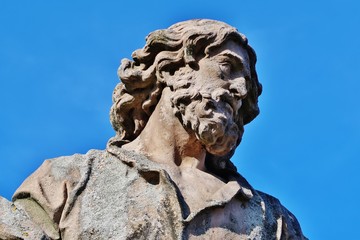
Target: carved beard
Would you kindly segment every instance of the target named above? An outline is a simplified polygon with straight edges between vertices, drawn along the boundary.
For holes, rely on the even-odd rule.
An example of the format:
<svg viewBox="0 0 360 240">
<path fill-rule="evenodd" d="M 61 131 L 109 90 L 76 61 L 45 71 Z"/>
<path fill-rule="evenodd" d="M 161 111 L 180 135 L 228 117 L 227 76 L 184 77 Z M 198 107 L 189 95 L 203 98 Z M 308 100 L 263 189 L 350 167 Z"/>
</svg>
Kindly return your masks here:
<svg viewBox="0 0 360 240">
<path fill-rule="evenodd" d="M 174 91 L 171 99 L 175 114 L 186 129 L 191 129 L 209 153 L 219 156 L 225 155 L 235 148 L 237 144 L 241 139 L 243 132 L 242 126 L 241 125 L 241 131 L 236 123 L 239 117 L 237 113 L 237 108 L 234 113 L 234 106 L 230 103 L 234 102 L 231 94 L 228 90 L 222 89 L 216 89 L 209 93 L 209 91 L 196 90 L 191 86 L 188 88 L 181 88 Z"/>
</svg>

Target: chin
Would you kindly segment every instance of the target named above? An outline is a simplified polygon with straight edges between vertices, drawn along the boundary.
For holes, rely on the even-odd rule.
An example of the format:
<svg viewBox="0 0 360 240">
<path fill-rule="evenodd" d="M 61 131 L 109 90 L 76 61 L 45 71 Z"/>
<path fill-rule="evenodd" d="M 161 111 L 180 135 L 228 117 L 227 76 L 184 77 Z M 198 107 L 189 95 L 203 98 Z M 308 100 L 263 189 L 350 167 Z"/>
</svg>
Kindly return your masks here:
<svg viewBox="0 0 360 240">
<path fill-rule="evenodd" d="M 241 139 L 242 133 L 234 122 L 229 122 L 225 123 L 221 121 L 209 121 L 209 118 L 207 124 L 203 124 L 207 127 L 197 129 L 197 137 L 202 143 L 208 153 L 218 156 L 222 156 L 226 155 L 234 149 L 237 145 L 239 139 Z"/>
</svg>

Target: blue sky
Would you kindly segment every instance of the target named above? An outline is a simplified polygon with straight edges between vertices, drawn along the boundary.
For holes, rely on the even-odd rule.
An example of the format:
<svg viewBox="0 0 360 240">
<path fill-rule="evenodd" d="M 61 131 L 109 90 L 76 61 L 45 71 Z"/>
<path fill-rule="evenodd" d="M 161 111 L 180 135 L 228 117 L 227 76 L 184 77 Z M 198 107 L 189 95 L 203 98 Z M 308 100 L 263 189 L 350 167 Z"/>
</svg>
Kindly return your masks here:
<svg viewBox="0 0 360 240">
<path fill-rule="evenodd" d="M 236 27 L 247 36 L 258 56 L 257 71 L 264 90 L 259 100 L 261 112 L 258 118 L 246 127 L 244 138 L 233 159 L 238 169 L 254 187 L 279 198 L 284 205 L 298 217 L 305 235 L 312 239 L 353 239 L 360 226 L 359 217 L 360 127 L 359 91 L 360 47 L 360 5 L 356 0 L 282 1 L 191 1 L 185 0 L 176 2 L 164 1 L 12 1 L 1 0 L 0 6 L 0 194 L 9 199 L 20 183 L 46 159 L 76 153 L 84 153 L 93 148 L 104 149 L 108 138 L 114 135 L 108 117 L 112 91 L 118 81 L 116 71 L 121 59 L 125 57 L 130 58 L 132 51 L 143 47 L 145 36 L 151 31 L 167 27 L 176 22 L 193 18 L 208 18 L 224 21 Z"/>
</svg>

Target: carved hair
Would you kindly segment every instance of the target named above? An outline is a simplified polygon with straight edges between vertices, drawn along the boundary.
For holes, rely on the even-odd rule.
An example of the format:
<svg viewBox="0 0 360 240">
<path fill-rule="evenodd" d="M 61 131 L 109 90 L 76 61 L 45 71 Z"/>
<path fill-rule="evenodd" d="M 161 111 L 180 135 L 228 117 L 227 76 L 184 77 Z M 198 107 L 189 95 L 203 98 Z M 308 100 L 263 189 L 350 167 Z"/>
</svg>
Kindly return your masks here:
<svg viewBox="0 0 360 240">
<path fill-rule="evenodd" d="M 167 85 L 161 74 L 165 71 L 173 75 L 175 71 L 187 65 L 195 69 L 199 60 L 210 53 L 212 49 L 216 48 L 226 41 L 231 39 L 239 43 L 246 49 L 250 60 L 251 78 L 247 86 L 248 90 L 248 94 L 243 101 L 242 112 L 244 124 L 246 124 L 253 120 L 259 113 L 257 101 L 258 97 L 261 93 L 262 86 L 258 81 L 257 74 L 255 69 L 256 55 L 253 49 L 248 45 L 246 37 L 240 33 L 234 28 L 222 22 L 204 19 L 181 22 L 173 25 L 167 29 L 154 31 L 147 36 L 144 48 L 134 51 L 132 55 L 133 61 L 127 59 L 123 59 L 118 70 L 118 75 L 122 82 L 117 85 L 113 93 L 113 103 L 110 113 L 110 119 L 113 127 L 118 134 L 112 141 L 118 142 L 115 145 L 120 145 L 133 140 L 141 133 L 160 98 L 163 88 Z"/>
</svg>

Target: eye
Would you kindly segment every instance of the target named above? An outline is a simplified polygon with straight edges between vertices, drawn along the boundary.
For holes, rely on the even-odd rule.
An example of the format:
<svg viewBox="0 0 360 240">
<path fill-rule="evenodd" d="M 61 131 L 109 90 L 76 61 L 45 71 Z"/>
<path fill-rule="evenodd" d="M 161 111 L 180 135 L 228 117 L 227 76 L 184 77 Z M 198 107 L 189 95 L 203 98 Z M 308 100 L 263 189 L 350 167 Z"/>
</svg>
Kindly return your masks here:
<svg viewBox="0 0 360 240">
<path fill-rule="evenodd" d="M 229 76 L 230 76 L 230 75 L 232 71 L 232 64 L 229 62 L 222 62 L 222 64 L 221 62 L 219 66 L 220 68 L 220 69 L 224 75 Z"/>
</svg>

